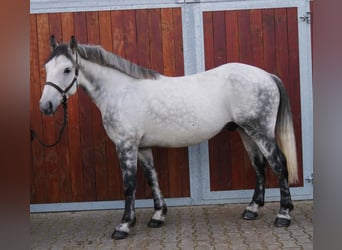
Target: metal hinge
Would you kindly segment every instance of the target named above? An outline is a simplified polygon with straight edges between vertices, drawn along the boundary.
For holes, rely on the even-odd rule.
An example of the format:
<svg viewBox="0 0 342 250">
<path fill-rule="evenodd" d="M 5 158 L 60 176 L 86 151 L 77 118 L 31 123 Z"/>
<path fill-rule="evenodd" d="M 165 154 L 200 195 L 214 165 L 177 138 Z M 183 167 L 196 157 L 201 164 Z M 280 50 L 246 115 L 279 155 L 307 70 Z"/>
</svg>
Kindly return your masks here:
<svg viewBox="0 0 342 250">
<path fill-rule="evenodd" d="M 308 24 L 312 23 L 311 22 L 311 12 L 309 11 L 304 14 L 305 15 L 300 16 L 300 18 L 302 21 L 307 23 Z"/>
<path fill-rule="evenodd" d="M 313 184 L 314 176 L 314 174 L 312 173 L 306 177 L 305 180 L 306 181 L 309 183 Z"/>
</svg>

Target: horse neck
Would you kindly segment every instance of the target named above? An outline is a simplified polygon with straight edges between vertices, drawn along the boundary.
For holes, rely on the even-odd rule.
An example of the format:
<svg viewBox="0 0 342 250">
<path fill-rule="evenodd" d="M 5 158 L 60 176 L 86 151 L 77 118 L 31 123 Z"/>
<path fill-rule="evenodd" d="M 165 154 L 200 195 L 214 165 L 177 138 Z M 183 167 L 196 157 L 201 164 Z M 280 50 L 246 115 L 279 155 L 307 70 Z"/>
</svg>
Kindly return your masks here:
<svg viewBox="0 0 342 250">
<path fill-rule="evenodd" d="M 80 59 L 80 69 L 79 84 L 87 93 L 93 100 L 99 106 L 104 99 L 104 95 L 108 96 L 108 94 L 114 95 L 122 91 L 122 89 L 128 87 L 126 86 L 135 80 L 131 77 L 117 70 L 104 66 L 88 61 L 84 59 Z"/>
</svg>

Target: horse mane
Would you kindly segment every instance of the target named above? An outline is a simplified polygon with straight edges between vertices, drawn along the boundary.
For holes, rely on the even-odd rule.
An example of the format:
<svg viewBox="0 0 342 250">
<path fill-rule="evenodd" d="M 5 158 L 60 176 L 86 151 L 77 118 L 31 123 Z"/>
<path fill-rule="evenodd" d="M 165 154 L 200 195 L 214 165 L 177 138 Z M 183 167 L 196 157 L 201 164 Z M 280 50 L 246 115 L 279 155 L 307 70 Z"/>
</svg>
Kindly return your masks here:
<svg viewBox="0 0 342 250">
<path fill-rule="evenodd" d="M 84 45 L 78 44 L 77 51 L 81 57 L 85 59 L 103 66 L 109 67 L 119 71 L 137 79 L 157 79 L 160 74 L 150 69 L 145 68 L 127 60 L 117 55 L 107 51 L 100 46 L 96 45 Z M 62 43 L 55 48 L 52 52 L 48 58 L 46 62 L 50 61 L 53 58 L 62 54 L 74 62 L 70 53 L 70 49 L 68 44 Z"/>
<path fill-rule="evenodd" d="M 112 68 L 128 75 L 134 78 L 139 79 L 154 79 L 158 78 L 159 74 L 153 70 L 145 68 L 127 60 L 117 55 L 107 51 L 100 46 L 96 45 L 78 45 L 77 51 L 81 57 L 97 64 Z"/>
</svg>

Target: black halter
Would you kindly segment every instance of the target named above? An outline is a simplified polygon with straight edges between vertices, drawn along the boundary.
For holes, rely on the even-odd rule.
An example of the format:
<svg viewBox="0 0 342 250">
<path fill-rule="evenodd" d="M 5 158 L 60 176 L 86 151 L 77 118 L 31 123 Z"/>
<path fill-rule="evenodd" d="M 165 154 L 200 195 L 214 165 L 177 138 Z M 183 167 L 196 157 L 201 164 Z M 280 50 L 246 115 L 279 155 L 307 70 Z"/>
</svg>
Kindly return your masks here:
<svg viewBox="0 0 342 250">
<path fill-rule="evenodd" d="M 46 82 L 45 85 L 48 85 L 53 87 L 54 88 L 62 95 L 63 99 L 62 106 L 63 104 L 64 116 L 64 120 L 58 137 L 55 143 L 49 144 L 44 143 L 37 135 L 34 131 L 35 130 L 30 129 L 31 141 L 31 143 L 34 139 L 36 137 L 39 143 L 44 146 L 47 147 L 52 147 L 58 144 L 62 138 L 62 134 L 66 125 L 67 121 L 67 94 L 68 92 L 73 86 L 76 82 L 78 77 L 79 72 L 78 55 L 76 51 L 76 60 L 75 71 L 75 75 L 72 81 L 64 90 L 54 83 L 52 82 Z"/>
<path fill-rule="evenodd" d="M 66 103 L 67 101 L 67 93 L 73 86 L 76 82 L 78 77 L 79 72 L 78 55 L 76 52 L 76 60 L 75 71 L 75 75 L 72 81 L 64 90 L 59 87 L 59 86 L 52 82 L 46 82 L 45 85 L 48 85 L 53 87 L 62 95 L 63 99 L 63 103 Z"/>
</svg>

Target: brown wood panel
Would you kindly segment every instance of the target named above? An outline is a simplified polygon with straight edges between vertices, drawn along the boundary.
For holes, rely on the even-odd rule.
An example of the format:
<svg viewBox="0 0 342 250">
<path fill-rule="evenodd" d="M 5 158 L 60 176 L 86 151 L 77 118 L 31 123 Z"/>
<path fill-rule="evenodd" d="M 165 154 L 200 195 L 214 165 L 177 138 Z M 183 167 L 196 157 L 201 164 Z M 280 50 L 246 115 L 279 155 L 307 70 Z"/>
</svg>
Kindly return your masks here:
<svg viewBox="0 0 342 250">
<path fill-rule="evenodd" d="M 31 200 L 41 202 L 46 200 L 47 194 L 47 188 L 46 190 L 47 183 L 45 178 L 46 174 L 44 162 L 44 150 L 42 150 L 41 146 L 35 142 L 31 146 L 31 190 Z M 30 16 L 30 56 L 30 83 L 31 81 L 30 90 L 30 100 L 39 100 L 41 93 L 40 74 L 39 57 L 31 55 L 38 55 L 39 53 L 38 43 L 37 20 L 37 16 Z M 39 106 L 37 102 L 30 101 L 30 125 L 40 137 L 43 135 L 43 127 L 41 114 L 39 110 Z"/>
<path fill-rule="evenodd" d="M 81 147 L 81 155 L 83 170 L 83 183 L 84 195 L 83 199 L 86 201 L 96 200 L 96 184 L 95 180 L 96 172 L 94 167 L 95 165 L 95 159 L 93 147 L 94 143 L 92 131 L 93 131 L 93 121 L 92 112 L 94 104 L 90 102 L 89 98 L 85 92 L 82 89 L 78 90 L 79 100 L 80 133 Z M 86 44 L 88 43 L 87 26 L 87 16 L 85 12 L 74 13 L 74 23 L 75 35 L 79 43 Z"/>
<path fill-rule="evenodd" d="M 44 141 L 53 142 L 63 119 L 63 113 L 61 107 L 53 117 L 44 116 L 40 114 L 38 103 L 45 80 L 44 63 L 50 52 L 49 41 L 50 36 L 53 32 L 58 40 L 68 42 L 73 33 L 81 44 L 99 44 L 111 51 L 143 66 L 153 68 L 159 72 L 171 75 L 184 75 L 182 44 L 181 11 L 179 7 L 178 9 L 122 10 L 31 15 L 31 40 L 31 102 L 30 106 L 31 114 L 31 127 L 42 134 Z M 122 178 L 115 150 L 115 146 L 105 134 L 99 112 L 85 92 L 79 89 L 76 95 L 69 98 L 68 105 L 68 125 L 61 144 L 50 149 L 44 148 L 35 142 L 32 145 L 31 203 L 37 203 L 83 201 L 110 200 L 124 199 L 123 194 Z M 154 148 L 155 164 L 160 177 L 160 184 L 165 197 L 186 197 L 190 194 L 187 149 L 168 149 Z M 143 171 L 138 169 L 138 181 L 137 198 L 151 198 L 151 192 L 143 177 Z"/>
<path fill-rule="evenodd" d="M 64 134 L 59 144 L 56 147 L 56 151 L 58 158 L 56 162 L 56 166 L 58 170 L 59 191 L 60 195 L 59 200 L 63 202 L 70 201 L 72 194 L 72 189 L 71 185 L 69 157 L 68 146 L 69 148 L 68 139 L 68 131 L 66 128 Z M 49 15 L 49 33 L 55 35 L 57 41 L 62 41 L 62 34 L 61 17 L 61 13 L 54 13 Z M 59 134 L 60 128 L 62 127 L 64 118 L 64 111 L 60 108 L 55 114 L 55 138 L 57 138 Z"/>
<path fill-rule="evenodd" d="M 80 128 L 79 109 L 79 101 L 78 94 L 76 94 L 71 98 L 69 98 L 68 103 L 68 124 L 67 124 L 69 144 L 69 156 L 70 176 L 72 195 L 67 201 L 81 201 L 84 194 L 83 185 L 83 178 L 81 156 Z M 72 35 L 74 35 L 74 18 L 73 13 L 61 13 L 62 37 L 63 35 L 62 41 L 69 41 Z"/>
<path fill-rule="evenodd" d="M 93 140 L 94 146 L 93 144 L 95 167 L 96 198 L 98 200 L 104 200 L 108 199 L 107 178 L 107 172 L 106 149 L 106 135 L 102 123 L 102 118 L 99 110 L 95 105 L 91 105 L 92 123 L 93 127 L 92 128 Z M 86 12 L 87 22 L 87 26 L 88 44 L 100 44 L 100 37 L 99 14 L 96 10 L 92 12 Z"/>
<path fill-rule="evenodd" d="M 48 195 L 46 196 L 48 202 L 55 202 L 59 200 L 59 186 L 58 173 L 57 160 L 58 158 L 56 148 L 44 148 L 44 163 L 46 171 L 46 175 L 42 178 L 46 178 L 47 187 L 46 187 Z M 44 68 L 42 65 L 44 65 L 46 59 L 50 52 L 49 39 L 50 35 L 49 26 L 49 19 L 48 14 L 43 14 L 37 17 L 37 28 L 39 56 L 40 71 L 40 83 L 42 88 L 44 84 L 46 76 Z M 42 117 L 43 123 L 43 137 L 44 141 L 50 143 L 54 142 L 55 138 L 55 122 L 54 117 L 48 116 L 50 117 L 44 116 Z"/>
<path fill-rule="evenodd" d="M 172 8 L 173 20 L 173 27 L 174 43 L 175 49 L 174 47 L 175 66 L 175 70 L 173 76 L 183 76 L 184 74 L 184 66 L 183 45 L 183 41 L 182 36 L 183 38 L 182 29 L 182 18 L 180 9 L 178 9 L 174 8 L 173 10 Z"/>
<path fill-rule="evenodd" d="M 302 169 L 300 113 L 299 69 L 298 52 L 298 37 L 296 8 L 225 11 L 223 20 L 221 12 L 205 12 L 203 16 L 206 70 L 227 62 L 237 61 L 258 66 L 280 76 L 289 93 L 293 110 L 298 152 L 298 160 L 300 164 L 299 176 L 302 176 Z M 210 171 L 211 191 L 254 188 L 255 174 L 247 154 L 244 149 L 237 132 L 222 132 L 209 141 Z M 273 172 L 267 168 L 266 187 L 278 187 L 278 181 Z M 223 45 L 226 49 L 226 58 L 221 56 Z"/>
<path fill-rule="evenodd" d="M 287 28 L 288 38 L 288 59 L 289 63 L 288 72 L 288 76 L 286 84 L 286 87 L 291 100 L 291 107 L 293 114 L 294 126 L 296 139 L 296 143 L 298 162 L 299 166 L 301 166 L 303 161 L 302 156 L 302 148 L 301 121 L 301 117 L 300 90 L 299 58 L 298 49 L 298 17 L 297 8 L 287 8 L 287 20 L 288 24 Z M 299 171 L 299 182 L 296 186 L 303 186 L 303 171 Z"/>
</svg>

